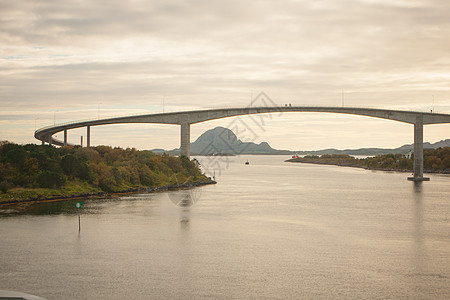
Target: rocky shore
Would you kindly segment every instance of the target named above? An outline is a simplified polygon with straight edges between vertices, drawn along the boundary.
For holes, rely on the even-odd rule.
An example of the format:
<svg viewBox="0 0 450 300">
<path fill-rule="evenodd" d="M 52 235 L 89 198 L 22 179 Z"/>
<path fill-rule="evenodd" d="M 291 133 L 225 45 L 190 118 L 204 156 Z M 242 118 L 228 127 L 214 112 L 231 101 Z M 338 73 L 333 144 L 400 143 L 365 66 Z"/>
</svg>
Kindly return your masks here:
<svg viewBox="0 0 450 300">
<path fill-rule="evenodd" d="M 211 179 L 207 181 L 194 182 L 181 184 L 171 185 L 167 185 L 154 188 L 147 188 L 143 187 L 137 188 L 132 188 L 112 193 L 103 192 L 93 193 L 84 193 L 73 195 L 66 196 L 44 197 L 39 196 L 26 199 L 16 199 L 4 200 L 0 202 L 0 205 L 28 204 L 46 202 L 61 201 L 78 199 L 85 198 L 100 198 L 111 197 L 115 195 L 121 195 L 139 193 L 144 193 L 161 192 L 170 190 L 185 189 L 218 183 Z"/>
<path fill-rule="evenodd" d="M 284 162 L 299 163 L 311 164 L 324 165 L 332 165 L 344 167 L 360 168 L 362 169 L 376 171 L 396 172 L 411 173 L 412 171 L 413 170 L 406 169 L 384 168 L 377 168 L 359 165 L 355 164 L 347 163 L 336 162 L 314 161 L 302 161 L 299 159 L 289 159 Z M 423 173 L 440 174 L 450 174 L 450 170 L 429 170 L 425 169 Z"/>
</svg>

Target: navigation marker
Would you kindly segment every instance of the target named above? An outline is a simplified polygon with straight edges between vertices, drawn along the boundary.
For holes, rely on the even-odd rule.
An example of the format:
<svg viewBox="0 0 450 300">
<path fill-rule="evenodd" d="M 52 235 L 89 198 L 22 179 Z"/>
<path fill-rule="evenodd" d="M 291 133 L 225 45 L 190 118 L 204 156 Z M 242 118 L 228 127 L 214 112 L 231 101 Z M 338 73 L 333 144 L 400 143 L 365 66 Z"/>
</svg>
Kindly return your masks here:
<svg viewBox="0 0 450 300">
<path fill-rule="evenodd" d="M 81 230 L 81 227 L 80 214 L 78 210 L 79 227 L 79 234 Z M 81 208 L 82 202 L 76 202 L 76 208 L 79 208 L 77 209 Z"/>
</svg>

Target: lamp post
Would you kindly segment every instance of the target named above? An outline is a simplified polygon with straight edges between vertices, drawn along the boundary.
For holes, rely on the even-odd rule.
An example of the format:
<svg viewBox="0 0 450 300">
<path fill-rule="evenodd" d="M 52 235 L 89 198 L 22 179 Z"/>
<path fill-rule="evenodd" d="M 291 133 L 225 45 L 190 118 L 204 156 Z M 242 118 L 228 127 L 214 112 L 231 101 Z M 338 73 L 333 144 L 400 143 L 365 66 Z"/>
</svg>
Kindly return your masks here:
<svg viewBox="0 0 450 300">
<path fill-rule="evenodd" d="M 98 103 L 98 119 L 100 119 L 100 105 L 103 103 Z"/>
<path fill-rule="evenodd" d="M 434 114 L 435 108 L 435 103 L 434 94 L 433 97 L 433 107 L 432 111 Z"/>
</svg>

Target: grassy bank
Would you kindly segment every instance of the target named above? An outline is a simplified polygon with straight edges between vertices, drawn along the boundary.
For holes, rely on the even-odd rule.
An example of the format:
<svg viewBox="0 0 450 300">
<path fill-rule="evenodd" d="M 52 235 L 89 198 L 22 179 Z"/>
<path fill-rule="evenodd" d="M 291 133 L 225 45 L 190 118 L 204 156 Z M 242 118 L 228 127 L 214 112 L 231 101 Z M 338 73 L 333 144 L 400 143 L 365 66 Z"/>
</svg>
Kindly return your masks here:
<svg viewBox="0 0 450 300">
<path fill-rule="evenodd" d="M 15 201 L 62 198 L 78 196 L 116 193 L 143 190 L 155 190 L 166 187 L 187 186 L 212 182 L 200 170 L 198 163 L 190 160 L 186 157 L 174 157 L 166 155 L 156 155 L 149 151 L 139 151 L 135 149 L 129 149 L 114 148 L 103 146 L 87 148 L 75 147 L 67 147 L 57 148 L 46 145 L 19 145 L 3 141 L 0 145 L 0 203 Z"/>
</svg>

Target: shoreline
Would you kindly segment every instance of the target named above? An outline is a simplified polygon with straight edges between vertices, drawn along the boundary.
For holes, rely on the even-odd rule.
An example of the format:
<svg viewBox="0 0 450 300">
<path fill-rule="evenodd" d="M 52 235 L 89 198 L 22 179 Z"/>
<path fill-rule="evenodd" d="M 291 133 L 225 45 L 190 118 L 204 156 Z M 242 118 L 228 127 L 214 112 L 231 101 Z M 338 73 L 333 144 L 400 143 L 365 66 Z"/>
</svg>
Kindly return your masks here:
<svg viewBox="0 0 450 300">
<path fill-rule="evenodd" d="M 33 204 L 49 202 L 54 202 L 87 198 L 102 198 L 111 197 L 117 195 L 124 195 L 142 193 L 151 193 L 185 189 L 218 183 L 212 179 L 208 181 L 204 181 L 181 184 L 171 185 L 167 185 L 154 188 L 147 188 L 143 187 L 139 188 L 133 188 L 121 191 L 108 193 L 109 192 L 86 193 L 68 196 L 42 197 L 44 198 L 38 197 L 18 200 L 16 199 L 0 202 L 0 206 L 14 205 L 27 204 Z"/>
<path fill-rule="evenodd" d="M 288 159 L 290 160 L 286 160 L 283 162 L 296 163 L 310 164 L 323 165 L 327 165 L 343 167 L 347 167 L 358 168 L 366 170 L 375 171 L 395 172 L 406 173 L 411 173 L 414 171 L 410 170 L 406 170 L 387 168 L 386 169 L 382 168 L 371 168 L 366 166 L 350 165 L 341 164 L 337 163 L 321 162 L 311 162 L 295 161 L 292 159 Z M 423 172 L 427 174 L 440 174 L 449 175 L 450 173 L 445 171 L 440 171 L 424 170 Z"/>
</svg>

